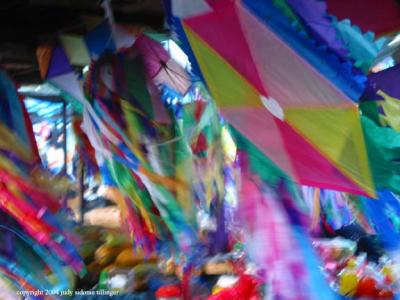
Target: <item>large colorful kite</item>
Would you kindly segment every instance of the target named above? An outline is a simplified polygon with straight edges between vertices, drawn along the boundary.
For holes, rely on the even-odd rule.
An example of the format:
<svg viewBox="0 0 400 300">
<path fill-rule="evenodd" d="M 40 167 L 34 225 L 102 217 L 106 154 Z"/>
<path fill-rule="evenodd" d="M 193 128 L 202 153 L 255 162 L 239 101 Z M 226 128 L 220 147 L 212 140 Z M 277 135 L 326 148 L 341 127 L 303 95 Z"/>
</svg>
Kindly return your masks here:
<svg viewBox="0 0 400 300">
<path fill-rule="evenodd" d="M 243 134 L 282 170 L 301 184 L 316 186 L 348 192 L 374 196 L 375 190 L 369 167 L 358 110 L 353 101 L 358 99 L 362 90 L 358 77 L 350 70 L 295 32 L 292 26 L 283 22 L 279 12 L 270 1 L 210 1 L 204 7 L 182 12 L 182 22 L 186 34 L 206 82 L 224 117 L 230 124 Z"/>
</svg>

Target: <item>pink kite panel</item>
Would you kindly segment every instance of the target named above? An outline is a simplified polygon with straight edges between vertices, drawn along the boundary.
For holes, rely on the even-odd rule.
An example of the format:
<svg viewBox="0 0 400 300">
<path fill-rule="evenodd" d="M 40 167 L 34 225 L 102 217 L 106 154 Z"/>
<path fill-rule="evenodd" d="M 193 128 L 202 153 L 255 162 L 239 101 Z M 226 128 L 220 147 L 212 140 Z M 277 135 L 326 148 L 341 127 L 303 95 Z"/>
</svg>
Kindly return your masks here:
<svg viewBox="0 0 400 300">
<path fill-rule="evenodd" d="M 339 170 L 311 145 L 301 136 L 297 133 L 286 123 L 276 119 L 277 124 L 280 130 L 283 140 L 285 144 L 286 150 L 292 159 L 293 166 L 301 184 L 329 189 L 338 190 L 345 192 L 360 194 L 368 196 L 363 189 L 344 176 Z"/>
<path fill-rule="evenodd" d="M 262 94 L 268 96 L 258 74 L 246 40 L 239 22 L 234 3 L 232 2 L 222 8 L 206 14 L 190 18 L 184 20 L 185 25 L 195 32 L 212 48 L 243 76 L 252 83 L 255 88 Z"/>
<path fill-rule="evenodd" d="M 142 34 L 136 40 L 134 46 L 143 57 L 146 72 L 150 78 L 154 78 L 163 68 L 167 62 L 170 58 L 168 53 L 161 44 Z"/>
<path fill-rule="evenodd" d="M 303 107 L 309 105 L 317 107 L 326 106 L 353 106 L 352 101 L 340 91 L 320 73 L 310 65 L 264 24 L 262 23 L 245 8 L 238 4 L 237 9 L 245 36 L 253 56 L 255 64 L 269 94 L 269 96 L 277 100 L 282 107 Z"/>
<path fill-rule="evenodd" d="M 290 159 L 286 153 L 279 129 L 276 124 L 272 115 L 266 108 L 261 108 L 243 107 L 239 108 L 224 108 L 221 110 L 224 117 L 228 122 L 244 135 L 283 171 L 290 176 L 294 175 L 291 164 Z"/>
</svg>

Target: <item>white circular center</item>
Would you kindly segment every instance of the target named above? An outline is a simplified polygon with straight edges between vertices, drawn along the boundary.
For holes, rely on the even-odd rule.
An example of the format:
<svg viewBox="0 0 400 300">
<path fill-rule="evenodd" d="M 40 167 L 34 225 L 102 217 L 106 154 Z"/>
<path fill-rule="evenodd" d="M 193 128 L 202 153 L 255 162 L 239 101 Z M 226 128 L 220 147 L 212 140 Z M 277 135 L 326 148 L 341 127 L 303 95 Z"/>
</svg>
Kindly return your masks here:
<svg viewBox="0 0 400 300">
<path fill-rule="evenodd" d="M 284 112 L 282 108 L 278 102 L 274 99 L 270 97 L 265 97 L 262 95 L 260 95 L 260 98 L 265 107 L 267 108 L 269 112 L 277 118 L 283 121 L 284 119 Z"/>
</svg>

